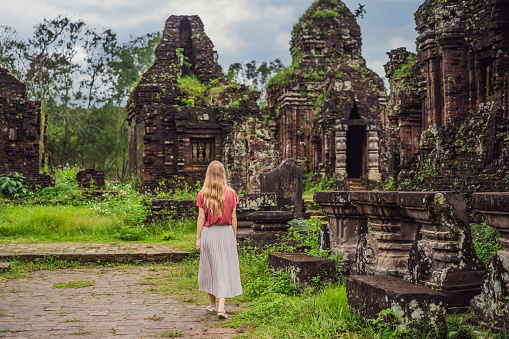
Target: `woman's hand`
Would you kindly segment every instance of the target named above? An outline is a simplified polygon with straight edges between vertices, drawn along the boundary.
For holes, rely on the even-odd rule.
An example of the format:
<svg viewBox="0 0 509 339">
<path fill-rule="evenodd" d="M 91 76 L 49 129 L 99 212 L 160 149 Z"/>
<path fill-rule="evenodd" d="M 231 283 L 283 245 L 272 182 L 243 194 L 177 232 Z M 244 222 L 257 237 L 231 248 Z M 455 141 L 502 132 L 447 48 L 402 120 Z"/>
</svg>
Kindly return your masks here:
<svg viewBox="0 0 509 339">
<path fill-rule="evenodd" d="M 197 239 L 196 242 L 196 250 L 199 251 L 200 251 L 200 239 Z"/>
</svg>

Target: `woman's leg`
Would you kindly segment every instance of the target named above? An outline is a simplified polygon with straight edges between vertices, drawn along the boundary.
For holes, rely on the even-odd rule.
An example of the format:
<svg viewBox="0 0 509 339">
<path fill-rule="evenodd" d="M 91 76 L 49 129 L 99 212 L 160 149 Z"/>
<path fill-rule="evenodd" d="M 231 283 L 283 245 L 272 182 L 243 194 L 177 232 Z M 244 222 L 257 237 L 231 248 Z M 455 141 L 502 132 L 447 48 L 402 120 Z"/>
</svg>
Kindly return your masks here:
<svg viewBox="0 0 509 339">
<path fill-rule="evenodd" d="M 226 298 L 222 297 L 223 298 L 219 298 L 218 309 L 218 313 L 225 313 L 225 302 Z"/>
<path fill-rule="evenodd" d="M 210 305 L 208 307 L 212 308 L 216 308 L 216 297 L 213 295 L 209 293 Z"/>
</svg>

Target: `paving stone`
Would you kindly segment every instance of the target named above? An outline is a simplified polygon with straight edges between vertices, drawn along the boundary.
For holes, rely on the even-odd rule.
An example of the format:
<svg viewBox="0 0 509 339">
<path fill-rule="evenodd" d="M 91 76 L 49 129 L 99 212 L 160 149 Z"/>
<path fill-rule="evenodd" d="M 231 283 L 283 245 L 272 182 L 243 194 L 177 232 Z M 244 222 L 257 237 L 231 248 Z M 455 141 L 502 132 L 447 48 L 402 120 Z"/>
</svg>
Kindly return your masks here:
<svg viewBox="0 0 509 339">
<path fill-rule="evenodd" d="M 174 296 L 158 294 L 148 290 L 153 285 L 140 285 L 139 281 L 148 276 L 152 276 L 164 278 L 167 274 L 169 266 L 151 266 L 149 267 L 134 267 L 121 270 L 110 268 L 67 269 L 58 271 L 39 271 L 32 273 L 30 277 L 13 279 L 0 282 L 0 311 L 8 316 L 0 317 L 0 328 L 18 332 L 13 333 L 7 332 L 1 334 L 7 337 L 14 336 L 18 338 L 47 338 L 58 337 L 111 338 L 117 336 L 123 338 L 159 338 L 158 334 L 171 330 L 181 330 L 184 338 L 231 338 L 237 333 L 233 328 L 215 329 L 214 324 L 222 322 L 198 305 L 180 302 Z M 54 288 L 54 284 L 78 280 L 94 280 L 94 287 L 71 289 Z M 163 317 L 160 321 L 149 319 L 155 315 Z M 227 310 L 234 312 L 236 307 L 227 304 Z M 10 293 L 14 290 L 28 292 L 18 293 Z M 154 268 L 160 271 L 153 272 Z"/>
</svg>

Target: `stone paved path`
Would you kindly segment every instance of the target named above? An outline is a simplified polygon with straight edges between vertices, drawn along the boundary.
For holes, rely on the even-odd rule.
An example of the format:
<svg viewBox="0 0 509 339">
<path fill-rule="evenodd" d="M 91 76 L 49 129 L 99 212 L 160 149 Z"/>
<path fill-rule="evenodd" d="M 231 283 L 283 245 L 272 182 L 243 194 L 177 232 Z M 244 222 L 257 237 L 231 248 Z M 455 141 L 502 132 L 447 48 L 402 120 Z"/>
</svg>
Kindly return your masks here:
<svg viewBox="0 0 509 339">
<path fill-rule="evenodd" d="M 235 329 L 214 326 L 224 321 L 205 311 L 200 301 L 200 306 L 179 300 L 178 296 L 161 294 L 150 290 L 153 285 L 145 285 L 144 281 L 167 277 L 171 267 L 159 265 L 109 268 L 109 267 L 69 269 L 53 271 L 38 271 L 31 273 L 29 277 L 6 280 L 0 276 L 0 336 L 22 338 L 117 338 L 161 338 L 163 332 L 168 337 L 197 338 L 230 338 L 236 333 Z M 93 286 L 78 288 L 59 288 L 57 284 L 67 283 L 77 281 L 92 281 Z M 235 305 L 226 305 L 229 311 L 235 311 Z"/>
<path fill-rule="evenodd" d="M 64 260 L 87 262 L 97 262 L 138 260 L 145 261 L 151 260 L 156 261 L 180 261 L 190 254 L 187 252 L 174 250 L 163 244 L 124 243 L 114 244 L 82 243 L 77 243 L 67 242 L 65 243 L 46 243 L 24 244 L 10 244 L 0 243 L 0 260 L 5 261 L 14 257 L 18 257 L 25 260 L 31 260 L 48 255 L 52 255 Z"/>
</svg>

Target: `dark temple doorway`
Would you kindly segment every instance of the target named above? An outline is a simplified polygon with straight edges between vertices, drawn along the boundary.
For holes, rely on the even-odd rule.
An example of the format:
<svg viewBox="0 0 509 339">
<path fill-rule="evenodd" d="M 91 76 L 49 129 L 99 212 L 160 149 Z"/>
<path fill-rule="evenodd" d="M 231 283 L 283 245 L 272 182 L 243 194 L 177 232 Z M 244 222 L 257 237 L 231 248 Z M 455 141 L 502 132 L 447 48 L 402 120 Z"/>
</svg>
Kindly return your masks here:
<svg viewBox="0 0 509 339">
<path fill-rule="evenodd" d="M 346 147 L 347 145 L 346 156 L 346 164 L 348 176 L 350 178 L 360 178 L 363 174 L 365 147 L 366 149 L 366 135 L 365 126 L 350 125 L 348 126 Z"/>
</svg>

